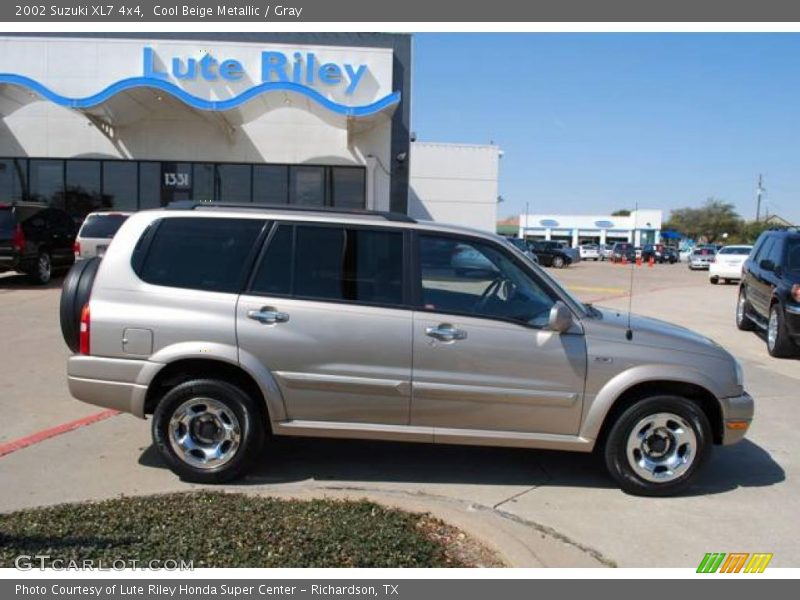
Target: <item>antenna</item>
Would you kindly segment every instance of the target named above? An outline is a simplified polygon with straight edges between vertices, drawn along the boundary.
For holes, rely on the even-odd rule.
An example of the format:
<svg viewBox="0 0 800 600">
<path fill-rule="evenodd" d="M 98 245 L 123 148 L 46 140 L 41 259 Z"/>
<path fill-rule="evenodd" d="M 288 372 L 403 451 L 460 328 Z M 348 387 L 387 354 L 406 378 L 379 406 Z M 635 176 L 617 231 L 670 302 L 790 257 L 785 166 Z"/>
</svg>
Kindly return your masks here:
<svg viewBox="0 0 800 600">
<path fill-rule="evenodd" d="M 631 263 L 629 291 L 629 302 L 627 320 L 627 328 L 625 334 L 627 340 L 632 340 L 633 334 L 631 327 L 631 318 L 632 304 L 634 289 L 634 276 L 636 261 L 636 256 L 635 252 L 636 244 L 636 233 L 638 229 L 638 200 L 635 204 L 634 215 L 634 223 L 633 238 L 632 242 L 634 246 L 634 259 Z"/>
</svg>

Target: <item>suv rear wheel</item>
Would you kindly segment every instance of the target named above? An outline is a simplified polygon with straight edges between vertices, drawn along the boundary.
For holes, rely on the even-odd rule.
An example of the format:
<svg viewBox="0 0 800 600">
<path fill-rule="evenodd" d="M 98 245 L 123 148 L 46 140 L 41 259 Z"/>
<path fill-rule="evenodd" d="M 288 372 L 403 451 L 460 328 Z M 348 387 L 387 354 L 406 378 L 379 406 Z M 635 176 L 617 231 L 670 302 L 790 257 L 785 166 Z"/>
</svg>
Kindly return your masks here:
<svg viewBox="0 0 800 600">
<path fill-rule="evenodd" d="M 49 283 L 52 275 L 52 266 L 50 254 L 42 250 L 38 255 L 33 269 L 30 273 L 31 280 L 36 284 L 43 285 Z"/>
<path fill-rule="evenodd" d="M 222 380 L 200 379 L 185 382 L 173 388 L 164 395 L 154 413 L 152 428 L 153 441 L 169 468 L 184 480 L 199 483 L 224 483 L 243 476 L 263 446 L 265 428 L 253 399 L 238 387 Z"/>
<path fill-rule="evenodd" d="M 782 307 L 776 302 L 771 306 L 767 330 L 767 346 L 769 354 L 774 357 L 781 358 L 795 356 L 799 350 L 790 337 L 785 326 Z"/>
<path fill-rule="evenodd" d="M 711 428 L 705 413 L 693 402 L 680 396 L 655 396 L 643 400 L 631 406 L 622 413 L 613 425 L 607 439 L 604 451 L 606 465 L 611 475 L 626 493 L 645 496 L 666 496 L 678 493 L 689 485 L 709 456 L 712 443 Z"/>
<path fill-rule="evenodd" d="M 560 256 L 554 256 L 552 262 L 552 266 L 559 269 L 564 267 L 565 263 L 564 259 Z"/>
<path fill-rule="evenodd" d="M 755 325 L 747 314 L 751 310 L 747 300 L 744 288 L 740 288 L 737 304 L 735 317 L 737 329 L 744 331 L 752 331 L 755 329 Z"/>
</svg>

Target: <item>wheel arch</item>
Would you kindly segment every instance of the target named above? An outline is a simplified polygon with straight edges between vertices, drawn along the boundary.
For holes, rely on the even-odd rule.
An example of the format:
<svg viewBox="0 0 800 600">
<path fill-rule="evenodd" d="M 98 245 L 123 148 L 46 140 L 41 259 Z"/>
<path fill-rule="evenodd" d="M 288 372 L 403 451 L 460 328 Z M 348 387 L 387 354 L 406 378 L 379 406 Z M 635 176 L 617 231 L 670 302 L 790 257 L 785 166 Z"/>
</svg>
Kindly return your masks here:
<svg viewBox="0 0 800 600">
<path fill-rule="evenodd" d="M 268 391 L 264 390 L 264 385 L 260 384 L 257 376 L 240 364 L 217 358 L 181 357 L 163 365 L 151 378 L 144 398 L 143 415 L 153 414 L 158 403 L 168 391 L 180 383 L 192 379 L 219 379 L 234 384 L 256 400 L 256 404 L 261 410 L 261 416 L 266 427 L 270 428 L 271 418 L 283 418 L 283 406 L 282 399 L 275 400 L 271 386 L 267 385 Z"/>
<path fill-rule="evenodd" d="M 611 398 L 603 398 L 603 393 L 598 394 L 587 415 L 581 436 L 595 441 L 595 447 L 602 447 L 610 430 L 614 423 L 622 413 L 637 402 L 656 395 L 673 395 L 683 397 L 693 402 L 704 412 L 711 426 L 714 445 L 720 445 L 723 440 L 723 414 L 722 407 L 717 397 L 707 386 L 700 383 L 683 379 L 653 378 L 634 382 L 616 392 Z"/>
</svg>

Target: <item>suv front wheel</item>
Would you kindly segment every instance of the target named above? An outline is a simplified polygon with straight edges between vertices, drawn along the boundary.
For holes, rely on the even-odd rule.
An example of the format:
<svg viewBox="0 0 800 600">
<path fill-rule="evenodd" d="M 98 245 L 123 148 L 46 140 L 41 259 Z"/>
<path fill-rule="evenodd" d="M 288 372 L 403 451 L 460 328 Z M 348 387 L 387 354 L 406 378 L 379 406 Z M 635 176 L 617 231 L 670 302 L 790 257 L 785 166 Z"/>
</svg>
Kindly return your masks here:
<svg viewBox="0 0 800 600">
<path fill-rule="evenodd" d="M 690 484 L 710 454 L 712 440 L 710 424 L 705 414 L 695 403 L 685 398 L 676 396 L 654 396 L 635 403 L 623 412 L 612 426 L 607 439 L 604 452 L 606 465 L 610 473 L 624 491 L 631 494 L 646 496 L 666 496 L 678 493 Z"/>
<path fill-rule="evenodd" d="M 258 455 L 264 441 L 264 425 L 259 418 L 259 412 L 253 400 L 241 389 L 225 381 L 209 379 L 188 381 L 173 388 L 164 395 L 154 413 L 152 428 L 153 441 L 169 468 L 184 480 L 199 483 L 224 483 L 244 475 L 254 458 Z"/>
<path fill-rule="evenodd" d="M 796 355 L 800 349 L 796 346 L 790 337 L 785 325 L 783 311 L 779 303 L 775 302 L 770 308 L 770 312 L 767 331 L 767 348 L 770 355 L 779 358 L 791 357 Z"/>
</svg>

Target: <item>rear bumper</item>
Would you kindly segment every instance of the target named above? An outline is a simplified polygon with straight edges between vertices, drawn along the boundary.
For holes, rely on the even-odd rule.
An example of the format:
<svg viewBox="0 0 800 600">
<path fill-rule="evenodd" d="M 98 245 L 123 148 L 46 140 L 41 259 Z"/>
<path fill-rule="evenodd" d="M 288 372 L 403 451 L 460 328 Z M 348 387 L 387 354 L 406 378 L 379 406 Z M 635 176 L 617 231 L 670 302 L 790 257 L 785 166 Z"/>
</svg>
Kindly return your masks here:
<svg viewBox="0 0 800 600">
<path fill-rule="evenodd" d="M 743 392 L 740 396 L 725 398 L 721 400 L 723 412 L 722 445 L 728 445 L 735 444 L 743 439 L 748 431 L 754 415 L 754 403 L 753 399 L 747 392 Z"/>
<path fill-rule="evenodd" d="M 68 387 L 72 396 L 80 401 L 133 414 L 144 419 L 144 404 L 148 385 L 142 383 L 141 377 L 147 365 L 152 363 L 140 360 L 116 359 L 79 355 L 75 355 L 68 358 L 67 373 Z"/>
<path fill-rule="evenodd" d="M 716 263 L 712 263 L 709 268 L 709 275 L 726 279 L 741 279 L 742 273 L 742 269 L 741 265 L 724 265 Z"/>
</svg>

